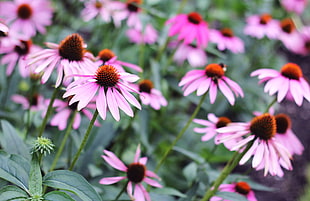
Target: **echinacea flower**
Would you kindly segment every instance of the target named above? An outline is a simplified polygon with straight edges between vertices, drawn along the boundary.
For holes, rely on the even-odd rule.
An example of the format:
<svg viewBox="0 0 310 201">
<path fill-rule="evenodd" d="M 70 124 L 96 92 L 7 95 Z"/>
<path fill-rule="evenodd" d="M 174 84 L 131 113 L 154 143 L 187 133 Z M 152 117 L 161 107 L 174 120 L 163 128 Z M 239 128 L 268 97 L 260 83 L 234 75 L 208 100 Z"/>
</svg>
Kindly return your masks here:
<svg viewBox="0 0 310 201">
<path fill-rule="evenodd" d="M 210 32 L 210 42 L 216 43 L 217 44 L 217 48 L 222 51 L 226 49 L 227 49 L 234 53 L 243 53 L 244 51 L 244 44 L 242 40 L 239 37 L 235 36 L 232 30 L 228 28 L 224 28 L 220 30 L 211 29 Z"/>
<path fill-rule="evenodd" d="M 306 55 L 310 54 L 310 26 L 305 26 L 307 27 L 303 27 L 298 33 L 299 35 L 299 39 L 295 40 L 295 45 L 291 45 L 289 50 L 297 54 Z"/>
<path fill-rule="evenodd" d="M 98 67 L 94 63 L 94 57 L 91 53 L 86 51 L 84 42 L 82 37 L 78 34 L 71 34 L 59 43 L 61 44 L 49 43 L 49 42 L 45 44 L 52 49 L 45 49 L 29 56 L 28 63 L 29 66 L 41 62 L 40 64 L 35 67 L 35 73 L 43 72 L 42 83 L 44 83 L 48 80 L 52 73 L 55 67 L 58 74 L 56 82 L 55 87 L 58 87 L 61 83 L 62 79 L 70 75 L 74 74 L 78 74 L 90 72 Z"/>
<path fill-rule="evenodd" d="M 128 29 L 126 32 L 126 34 L 130 41 L 137 44 L 153 44 L 157 41 L 158 35 L 157 31 L 154 28 L 151 24 L 147 24 L 144 29 L 132 28 Z"/>
<path fill-rule="evenodd" d="M 269 95 L 273 95 L 278 91 L 277 98 L 277 102 L 281 102 L 285 97 L 290 98 L 292 97 L 297 105 L 301 107 L 304 98 L 310 101 L 310 88 L 308 83 L 303 76 L 303 73 L 301 69 L 297 64 L 293 63 L 286 63 L 281 69 L 279 73 L 277 70 L 271 69 L 259 69 L 251 73 L 251 76 L 256 76 L 260 79 L 259 83 L 266 82 L 264 89 L 265 92 L 269 92 Z"/>
<path fill-rule="evenodd" d="M 111 177 L 103 178 L 98 183 L 106 185 L 113 184 L 120 181 L 125 179 L 128 180 L 127 191 L 128 194 L 131 199 L 137 201 L 150 201 L 151 199 L 149 194 L 146 190 L 142 183 L 143 182 L 155 187 L 161 188 L 162 186 L 156 181 L 150 178 L 160 179 L 153 171 L 147 170 L 146 165 L 147 161 L 147 157 L 140 158 L 140 146 L 138 146 L 135 155 L 133 163 L 132 163 L 127 166 L 113 153 L 107 150 L 103 150 L 104 154 L 102 157 L 109 165 L 116 169 L 126 173 L 126 176 Z"/>
<path fill-rule="evenodd" d="M 179 65 L 183 64 L 186 59 L 190 65 L 190 66 L 194 67 L 198 67 L 203 66 L 207 64 L 207 55 L 205 51 L 201 48 L 197 46 L 190 44 L 180 44 L 177 49 L 173 57 L 173 60 Z"/>
<path fill-rule="evenodd" d="M 247 182 L 241 181 L 239 182 L 237 182 L 229 184 L 221 184 L 218 189 L 219 191 L 224 192 L 234 192 L 239 194 L 243 196 L 249 201 L 257 201 L 254 192 L 251 188 L 251 187 Z M 229 201 L 229 200 L 221 198 L 221 197 L 214 196 L 209 200 L 212 201 Z"/>
<path fill-rule="evenodd" d="M 56 114 L 53 116 L 50 122 L 50 125 L 54 126 L 58 126 L 58 130 L 63 130 L 67 127 L 67 123 L 70 116 L 73 112 L 77 110 L 77 102 L 71 105 L 68 105 L 68 103 L 72 97 L 69 97 L 67 101 L 64 101 L 57 99 L 54 101 L 53 106 L 55 109 Z M 89 120 L 93 117 L 92 113 L 89 109 L 94 110 L 96 109 L 96 105 L 93 103 L 89 103 L 86 107 L 82 109 L 80 113 L 76 113 L 72 127 L 75 129 L 79 128 L 82 118 L 81 113 L 85 115 Z M 100 126 L 100 123 L 96 120 L 94 124 L 96 126 Z"/>
<path fill-rule="evenodd" d="M 287 49 L 294 52 L 295 50 L 296 52 L 296 47 L 299 47 L 303 45 L 303 39 L 298 31 L 294 22 L 291 18 L 286 18 L 280 21 L 280 32 L 278 38 L 284 45 Z"/>
<path fill-rule="evenodd" d="M 77 110 L 79 111 L 87 106 L 91 100 L 95 97 L 97 110 L 102 119 L 106 119 L 107 109 L 108 109 L 116 121 L 120 121 L 120 116 L 119 109 L 123 110 L 128 116 L 132 117 L 134 114 L 128 102 L 130 103 L 139 109 L 142 109 L 139 103 L 136 99 L 130 92 L 134 92 L 138 93 L 140 92 L 134 90 L 129 84 L 138 80 L 139 78 L 138 76 L 124 72 L 119 72 L 114 66 L 110 65 L 102 65 L 96 70 L 92 74 L 84 75 L 86 74 L 74 75 L 80 78 L 70 84 L 67 88 L 67 90 L 63 96 L 65 98 L 71 96 L 75 96 L 70 100 L 69 105 L 71 105 L 76 102 L 78 102 L 77 106 Z M 94 97 L 97 93 L 98 91 L 98 96 Z"/>
<path fill-rule="evenodd" d="M 142 72 L 143 71 L 142 68 L 134 64 L 118 60 L 118 58 L 117 56 L 112 50 L 108 49 L 104 49 L 99 52 L 97 57 L 96 58 L 96 64 L 97 66 L 106 65 L 113 65 L 119 71 L 125 71 L 123 67 L 124 66 L 132 69 L 138 72 Z"/>
<path fill-rule="evenodd" d="M 34 94 L 30 97 L 23 96 L 18 94 L 14 94 L 13 96 L 12 94 L 11 100 L 16 103 L 21 104 L 24 110 L 30 109 L 32 111 L 40 111 L 44 112 L 46 109 L 48 104 L 46 104 L 46 102 L 43 96 L 38 94 Z"/>
<path fill-rule="evenodd" d="M 45 27 L 51 25 L 52 21 L 52 14 L 53 10 L 50 4 L 50 1 L 46 0 L 15 0 L 13 1 L 8 1 L 0 2 L 0 15 L 10 27 L 10 31 L 11 30 L 23 35 L 28 39 L 33 36 L 35 36 L 36 32 L 37 31 L 43 34 L 47 31 Z"/>
<path fill-rule="evenodd" d="M 304 10 L 307 4 L 307 0 L 281 0 L 281 4 L 287 11 L 296 13 L 296 14 L 300 15 Z"/>
<path fill-rule="evenodd" d="M 244 29 L 244 33 L 253 37 L 260 39 L 266 36 L 270 39 L 277 39 L 280 31 L 279 22 L 278 20 L 273 19 L 271 15 L 266 13 L 261 15 L 256 15 L 250 16 L 246 19 L 247 23 L 247 24 Z"/>
<path fill-rule="evenodd" d="M 235 151 L 239 150 L 243 148 L 250 143 L 252 143 L 250 147 L 241 159 L 239 163 L 241 165 L 246 163 L 250 158 L 253 154 L 252 167 L 258 170 L 264 169 L 264 177 L 269 173 L 273 176 L 278 175 L 276 176 L 282 177 L 284 174 L 281 166 L 288 170 L 292 170 L 291 160 L 291 155 L 289 151 L 279 142 L 275 139 L 276 131 L 277 131 L 276 124 L 276 118 L 268 113 L 266 113 L 259 116 L 254 117 L 250 122 L 242 123 L 231 123 L 224 127 L 217 129 L 217 132 L 222 133 L 229 133 L 230 135 L 223 136 L 218 142 L 228 142 L 237 138 L 243 137 L 236 143 L 232 146 L 231 151 Z"/>
<path fill-rule="evenodd" d="M 243 97 L 243 92 L 239 85 L 224 75 L 225 74 L 226 66 L 222 64 L 217 64 L 213 63 L 206 66 L 204 70 L 192 70 L 187 73 L 180 81 L 179 86 L 183 86 L 182 89 L 184 92 L 184 96 L 188 95 L 196 90 L 197 90 L 197 96 L 200 96 L 205 93 L 209 90 L 209 95 L 211 104 L 213 104 L 216 98 L 218 89 L 222 92 L 227 99 L 231 105 L 234 105 L 235 99 L 233 92 L 234 92 L 236 96 L 240 96 Z"/>
<path fill-rule="evenodd" d="M 168 102 L 167 101 L 160 91 L 154 88 L 153 82 L 150 80 L 145 79 L 136 84 L 132 85 L 133 88 L 140 92 L 140 99 L 143 105 L 150 105 L 153 109 L 158 110 L 162 107 L 160 106 L 167 106 Z"/>
<path fill-rule="evenodd" d="M 178 35 L 177 41 L 183 41 L 184 44 L 190 44 L 196 40 L 196 45 L 202 48 L 204 48 L 207 46 L 209 38 L 209 33 L 207 21 L 206 23 L 198 12 L 192 12 L 188 14 L 180 14 L 170 19 L 166 22 L 166 24 L 171 25 L 168 34 L 169 38 L 170 37 L 177 35 Z"/>
</svg>

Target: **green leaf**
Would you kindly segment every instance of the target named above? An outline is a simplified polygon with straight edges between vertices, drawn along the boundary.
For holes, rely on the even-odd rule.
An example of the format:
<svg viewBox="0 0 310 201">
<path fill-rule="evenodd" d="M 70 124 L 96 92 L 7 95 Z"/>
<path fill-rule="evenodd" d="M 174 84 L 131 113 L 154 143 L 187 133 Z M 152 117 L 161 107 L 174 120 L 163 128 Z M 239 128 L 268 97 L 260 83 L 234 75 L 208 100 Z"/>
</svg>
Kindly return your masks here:
<svg viewBox="0 0 310 201">
<path fill-rule="evenodd" d="M 35 195 L 42 195 L 42 178 L 41 171 L 40 167 L 39 160 L 36 154 L 33 154 L 32 160 L 31 163 L 31 167 L 29 177 L 29 191 L 32 196 Z"/>
<path fill-rule="evenodd" d="M 19 188 L 15 186 L 9 185 L 10 186 L 6 186 L 0 189 L 0 201 L 20 201 L 24 200 L 28 198 L 28 194 L 26 192 Z"/>
<path fill-rule="evenodd" d="M 237 201 L 248 201 L 248 199 L 246 199 L 246 197 L 238 193 L 231 192 L 227 192 L 221 191 L 219 192 L 218 193 L 217 191 L 216 196 L 226 199 L 224 200 Z"/>
<path fill-rule="evenodd" d="M 173 196 L 182 197 L 186 197 L 186 195 L 177 190 L 173 188 L 166 187 L 164 188 L 158 188 L 151 191 L 157 194 L 169 195 Z"/>
<path fill-rule="evenodd" d="M 12 154 L 8 154 L 2 151 L 0 151 L 0 178 L 4 178 L 3 179 L 12 183 L 20 187 L 26 191 L 26 192 L 30 192 L 28 190 L 28 185 L 30 166 L 27 160 L 22 157 L 18 155 Z"/>
<path fill-rule="evenodd" d="M 53 191 L 51 192 L 50 192 L 45 195 L 44 196 L 44 201 L 74 201 L 74 199 L 73 199 L 68 195 L 64 192 L 58 191 Z"/>
<path fill-rule="evenodd" d="M 20 136 L 18 134 L 15 128 L 8 122 L 4 120 L 1 121 L 2 132 L 0 132 L 1 137 L 0 138 L 1 139 L 0 141 L 2 146 L 5 151 L 11 154 L 15 154 L 24 156 L 26 158 L 30 159 L 29 149 L 27 147 Z"/>
<path fill-rule="evenodd" d="M 74 193 L 84 201 L 99 201 L 103 200 L 101 198 L 92 186 L 88 183 L 84 177 L 77 173 L 71 171 L 65 170 L 59 170 L 51 172 L 50 172 L 45 175 L 43 179 L 43 184 L 53 188 L 65 190 Z"/>
<path fill-rule="evenodd" d="M 199 163 L 200 164 L 204 162 L 204 159 L 196 153 L 192 152 L 189 151 L 183 148 L 179 147 L 174 147 L 173 150 L 174 150 L 181 153 L 186 156 Z"/>
<path fill-rule="evenodd" d="M 192 162 L 183 169 L 183 173 L 186 178 L 189 182 L 191 182 L 195 180 L 197 176 L 197 170 L 198 168 L 196 163 Z"/>
</svg>

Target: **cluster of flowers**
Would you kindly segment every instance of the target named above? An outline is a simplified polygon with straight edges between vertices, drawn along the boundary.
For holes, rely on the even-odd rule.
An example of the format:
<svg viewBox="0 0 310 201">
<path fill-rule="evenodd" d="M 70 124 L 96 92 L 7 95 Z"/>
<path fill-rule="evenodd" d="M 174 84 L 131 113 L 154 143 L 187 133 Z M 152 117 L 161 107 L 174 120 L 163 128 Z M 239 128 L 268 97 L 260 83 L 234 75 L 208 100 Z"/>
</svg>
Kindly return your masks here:
<svg viewBox="0 0 310 201">
<path fill-rule="evenodd" d="M 130 117 L 135 116 L 130 104 L 141 110 L 140 101 L 132 94 L 138 94 L 143 105 L 150 105 L 155 111 L 168 104 L 161 92 L 155 88 L 151 80 L 145 79 L 136 84 L 139 79 L 137 75 L 127 72 L 126 67 L 140 73 L 144 70 L 136 65 L 119 60 L 116 54 L 108 49 L 103 49 L 95 56 L 87 50 L 83 38 L 78 34 L 72 34 L 63 39 L 59 44 L 46 42 L 47 50 L 32 44 L 31 39 L 38 32 L 44 35 L 45 27 L 52 24 L 53 10 L 48 0 L 17 0 L 13 2 L 0 2 L 0 17 L 4 19 L 0 23 L 0 53 L 5 55 L 1 58 L 1 64 L 7 65 L 7 76 L 11 75 L 16 64 L 22 77 L 39 77 L 42 83 L 46 83 L 50 78 L 53 72 L 57 70 L 57 78 L 54 87 L 66 86 L 66 92 L 62 95 L 66 100 L 56 100 L 53 104 L 57 113 L 51 120 L 51 125 L 58 126 L 60 130 L 64 130 L 71 112 L 77 110 L 91 118 L 92 110 L 96 109 L 103 120 L 107 119 L 107 110 L 116 121 L 120 120 L 120 110 Z M 174 58 L 176 62 L 181 63 L 187 58 L 191 66 L 196 67 L 207 66 L 203 69 L 190 70 L 179 82 L 185 97 L 196 91 L 198 97 L 208 92 L 211 105 L 216 101 L 218 89 L 221 91 L 231 105 L 235 105 L 235 96 L 243 97 L 244 93 L 240 86 L 225 75 L 226 69 L 226 64 L 207 64 L 207 58 L 205 50 L 209 42 L 215 43 L 220 51 L 227 49 L 235 53 L 244 53 L 244 44 L 240 38 L 236 36 L 230 28 L 210 29 L 199 13 L 193 12 L 187 14 L 180 14 L 169 19 L 166 24 L 170 26 L 168 36 L 178 38 L 169 45 L 176 48 Z M 207 141 L 215 136 L 215 144 L 223 143 L 229 150 L 242 152 L 249 142 L 251 146 L 239 163 L 244 164 L 253 156 L 252 166 L 257 170 L 264 169 L 264 174 L 283 176 L 282 167 L 288 170 L 292 170 L 291 160 L 293 155 L 302 153 L 303 147 L 291 129 L 290 118 L 284 114 L 275 114 L 271 113 L 258 114 L 250 122 L 242 123 L 233 123 L 226 117 L 217 117 L 213 114 L 208 115 L 209 120 L 197 119 L 193 121 L 207 128 L 195 128 L 195 132 L 205 134 L 201 141 Z M 127 35 L 131 42 L 152 44 L 156 42 L 158 34 L 151 24 L 144 25 L 139 18 L 144 14 L 140 6 L 143 2 L 139 0 L 129 0 L 125 3 L 120 1 L 102 0 L 92 0 L 85 2 L 85 8 L 82 12 L 83 19 L 88 22 L 99 15 L 104 22 L 113 22 L 116 27 L 120 26 L 122 21 L 127 19 Z M 274 19 L 268 13 L 249 17 L 243 33 L 259 38 L 266 36 L 271 39 L 279 39 L 291 51 L 302 54 L 309 54 L 310 27 L 303 27 L 299 32 L 291 19 L 285 19 L 280 22 Z M 310 102 L 310 88 L 299 66 L 293 63 L 286 63 L 280 71 L 272 69 L 260 69 L 252 72 L 250 76 L 258 76 L 260 83 L 266 83 L 264 90 L 271 95 L 277 94 L 277 101 L 281 103 L 285 99 L 293 100 L 301 107 L 304 98 Z M 149 194 L 141 183 L 143 181 L 155 187 L 161 187 L 160 183 L 148 177 L 159 178 L 156 174 L 146 169 L 147 157 L 141 158 L 139 145 L 133 163 L 127 166 L 110 151 L 104 150 L 103 158 L 109 165 L 121 171 L 126 172 L 126 176 L 107 178 L 100 180 L 100 184 L 112 184 L 124 179 L 128 179 L 127 191 L 129 196 L 136 200 L 150 200 Z M 11 98 L 16 102 L 23 104 L 24 108 L 33 108 L 39 110 L 44 110 L 50 101 L 36 94 L 29 98 L 25 98 L 19 95 L 15 95 Z M 249 200 L 256 200 L 252 190 L 244 181 L 231 184 L 223 184 L 219 190 L 237 192 L 247 196 Z M 305 6 L 305 1 L 282 0 L 283 7 L 300 14 Z M 79 113 L 75 118 L 74 128 L 78 128 L 82 118 Z"/>
</svg>

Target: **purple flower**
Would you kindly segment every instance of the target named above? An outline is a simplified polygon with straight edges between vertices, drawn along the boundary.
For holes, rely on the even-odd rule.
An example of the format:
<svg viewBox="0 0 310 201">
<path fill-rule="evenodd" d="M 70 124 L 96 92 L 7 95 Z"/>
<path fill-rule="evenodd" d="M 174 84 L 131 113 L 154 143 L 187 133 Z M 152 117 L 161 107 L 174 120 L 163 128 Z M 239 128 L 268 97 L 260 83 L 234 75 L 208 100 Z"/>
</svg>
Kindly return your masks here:
<svg viewBox="0 0 310 201">
<path fill-rule="evenodd" d="M 300 15 L 304 10 L 307 4 L 307 0 L 281 0 L 281 4 L 287 11 L 296 13 L 296 14 Z"/>
<path fill-rule="evenodd" d="M 145 44 L 143 43 L 149 44 L 153 44 L 157 41 L 158 35 L 157 31 L 154 28 L 151 24 L 147 24 L 144 29 L 136 28 L 131 28 L 126 31 L 126 34 L 130 41 L 137 44 Z"/>
<path fill-rule="evenodd" d="M 219 31 L 220 30 L 213 30 L 215 29 L 210 30 L 210 42 L 216 43 L 217 44 L 217 48 L 222 51 L 226 49 L 227 49 L 234 53 L 243 53 L 244 51 L 244 44 L 242 40 L 238 37 L 236 37 L 231 29 L 227 28 L 224 28 Z"/>
<path fill-rule="evenodd" d="M 190 65 L 190 66 L 195 67 L 205 66 L 207 63 L 207 56 L 205 51 L 204 50 L 204 49 L 198 47 L 190 44 L 180 44 L 177 49 L 173 57 L 173 60 L 179 65 L 183 64 L 186 59 Z"/>
</svg>

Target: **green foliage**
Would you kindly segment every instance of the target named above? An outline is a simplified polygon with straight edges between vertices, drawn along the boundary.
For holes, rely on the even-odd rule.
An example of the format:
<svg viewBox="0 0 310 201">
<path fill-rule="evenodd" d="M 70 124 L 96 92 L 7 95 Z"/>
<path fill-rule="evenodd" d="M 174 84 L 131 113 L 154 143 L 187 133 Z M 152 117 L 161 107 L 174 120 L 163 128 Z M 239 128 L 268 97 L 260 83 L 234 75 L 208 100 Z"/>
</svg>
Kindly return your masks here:
<svg viewBox="0 0 310 201">
<path fill-rule="evenodd" d="M 15 186 L 8 185 L 0 189 L 0 201 L 23 201 L 28 198 L 28 194 L 26 192 L 19 188 Z"/>
</svg>

